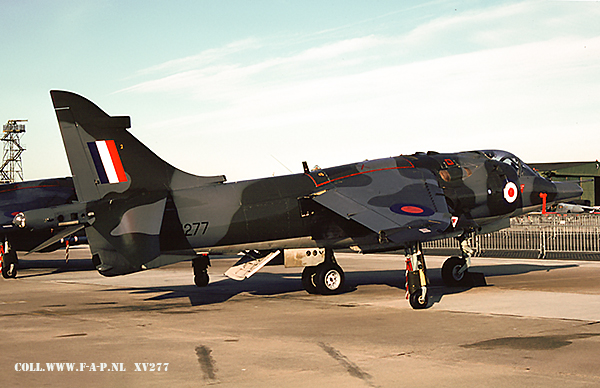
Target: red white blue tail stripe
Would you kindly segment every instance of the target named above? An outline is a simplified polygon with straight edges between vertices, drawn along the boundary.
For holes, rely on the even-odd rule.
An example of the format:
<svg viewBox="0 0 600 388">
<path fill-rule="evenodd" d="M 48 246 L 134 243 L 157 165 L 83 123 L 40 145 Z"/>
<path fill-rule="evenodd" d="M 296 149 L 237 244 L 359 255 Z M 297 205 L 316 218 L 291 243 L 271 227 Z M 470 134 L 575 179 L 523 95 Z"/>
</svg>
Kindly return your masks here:
<svg viewBox="0 0 600 388">
<path fill-rule="evenodd" d="M 99 141 L 91 142 L 87 143 L 99 177 L 100 183 L 105 184 L 112 184 L 126 182 L 127 178 L 120 158 L 114 140 L 101 140 Z"/>
</svg>

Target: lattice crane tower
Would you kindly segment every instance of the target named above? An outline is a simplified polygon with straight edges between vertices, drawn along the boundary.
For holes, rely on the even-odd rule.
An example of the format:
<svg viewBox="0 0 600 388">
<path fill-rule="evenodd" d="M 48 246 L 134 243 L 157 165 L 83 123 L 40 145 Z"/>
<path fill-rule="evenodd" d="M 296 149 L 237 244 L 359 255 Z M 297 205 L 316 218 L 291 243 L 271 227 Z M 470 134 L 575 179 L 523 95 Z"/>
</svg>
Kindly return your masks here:
<svg viewBox="0 0 600 388">
<path fill-rule="evenodd" d="M 18 124 L 22 122 L 27 122 L 27 120 L 9 120 L 3 127 L 3 135 L 1 139 L 4 143 L 3 150 L 3 157 L 2 164 L 0 167 L 0 181 L 3 183 L 10 183 L 24 180 L 23 173 L 21 156 L 25 149 L 21 143 L 21 137 L 25 132 L 25 124 Z"/>
</svg>

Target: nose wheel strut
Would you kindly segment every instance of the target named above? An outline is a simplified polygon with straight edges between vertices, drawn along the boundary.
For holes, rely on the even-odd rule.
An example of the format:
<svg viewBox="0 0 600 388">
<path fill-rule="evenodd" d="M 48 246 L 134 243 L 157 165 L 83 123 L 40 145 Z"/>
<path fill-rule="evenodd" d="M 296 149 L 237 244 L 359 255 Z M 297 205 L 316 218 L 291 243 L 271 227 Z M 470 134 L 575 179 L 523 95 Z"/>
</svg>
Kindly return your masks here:
<svg viewBox="0 0 600 388">
<path fill-rule="evenodd" d="M 471 274 L 469 271 L 471 264 L 471 257 L 476 253 L 472 246 L 473 237 L 474 237 L 472 232 L 466 232 L 457 238 L 460 244 L 461 256 L 452 256 L 445 261 L 442 267 L 442 280 L 447 287 L 464 287 L 470 285 L 472 281 Z"/>
</svg>

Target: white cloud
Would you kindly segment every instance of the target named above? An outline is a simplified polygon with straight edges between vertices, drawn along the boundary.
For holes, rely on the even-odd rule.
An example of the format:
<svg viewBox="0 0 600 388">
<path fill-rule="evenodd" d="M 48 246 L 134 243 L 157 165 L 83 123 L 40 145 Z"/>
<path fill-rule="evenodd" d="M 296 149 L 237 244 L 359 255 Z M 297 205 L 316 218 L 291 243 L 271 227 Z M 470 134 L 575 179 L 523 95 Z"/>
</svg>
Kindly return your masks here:
<svg viewBox="0 0 600 388">
<path fill-rule="evenodd" d="M 171 73 L 183 72 L 200 67 L 208 66 L 216 62 L 226 60 L 230 57 L 247 51 L 260 49 L 261 45 L 257 39 L 249 38 L 239 41 L 233 42 L 222 47 L 205 50 L 198 54 L 183 58 L 171 60 L 164 63 L 141 70 L 138 75 L 150 75 L 158 73 Z"/>
<path fill-rule="evenodd" d="M 262 86 L 277 83 L 285 83 L 287 79 L 302 78 L 312 78 L 325 76 L 335 71 L 339 72 L 344 67 L 361 65 L 362 57 L 360 53 L 387 43 L 370 35 L 369 37 L 349 39 L 314 48 L 310 48 L 291 56 L 267 58 L 256 63 L 243 64 L 226 62 L 212 64 L 216 61 L 208 61 L 200 58 L 213 58 L 221 56 L 223 52 L 227 53 L 229 47 L 223 50 L 216 50 L 220 54 L 210 54 L 202 53 L 197 56 L 169 62 L 151 69 L 146 72 L 170 72 L 176 68 L 189 67 L 192 63 L 198 65 L 198 67 L 140 83 L 122 90 L 119 92 L 133 92 L 188 93 L 198 99 L 203 100 L 229 100 L 234 99 L 238 96 L 245 96 L 253 92 L 250 88 L 260 82 Z M 230 45 L 234 47 L 245 46 L 241 43 Z M 344 56 L 348 56 L 349 60 L 344 63 Z M 203 64 L 211 62 L 208 66 Z"/>
<path fill-rule="evenodd" d="M 356 156 L 346 154 L 348 149 L 379 149 L 385 153 L 363 155 L 370 158 L 413 152 L 423 148 L 447 151 L 482 148 L 507 148 L 521 154 L 525 159 L 543 160 L 544 148 L 532 149 L 530 145 L 562 132 L 569 132 L 578 117 L 580 131 L 590 128 L 600 117 L 589 104 L 600 99 L 599 65 L 590 58 L 600 58 L 600 38 L 585 40 L 561 39 L 453 56 L 411 64 L 386 67 L 354 74 L 284 83 L 266 89 L 252 88 L 237 96 L 227 107 L 155 124 L 156 128 L 180 128 L 190 145 L 201 144 L 205 136 L 217 133 L 232 147 L 245 147 L 236 140 L 252 141 L 266 148 L 294 147 L 298 143 L 315 141 L 333 146 L 326 157 L 333 163 L 351 162 Z M 314 159 L 324 157 L 307 148 L 298 147 L 296 159 L 309 155 Z M 256 173 L 254 168 L 240 175 Z M 581 132 L 581 138 L 594 134 Z M 245 167 L 237 165 L 234 169 L 241 171 Z"/>
<path fill-rule="evenodd" d="M 153 68 L 158 77 L 123 90 L 129 93 L 172 93 L 195 102 L 196 111 L 143 125 L 149 132 L 165 128 L 178 128 L 172 135 L 180 150 L 173 163 L 201 174 L 233 173 L 233 178 L 265 175 L 274 164 L 271 158 L 256 159 L 258 147 L 267 149 L 283 162 L 299 166 L 299 160 L 310 159 L 323 166 L 432 149 L 446 152 L 483 148 L 505 148 L 518 154 L 525 160 L 548 161 L 548 148 L 535 146 L 568 133 L 583 139 L 597 139 L 595 127 L 600 118 L 595 102 L 600 100 L 600 38 L 585 27 L 579 36 L 571 25 L 581 10 L 570 8 L 559 10 L 565 17 L 557 17 L 555 6 L 535 2 L 498 7 L 433 20 L 405 35 L 353 37 L 283 55 L 269 55 L 251 60 L 241 60 L 232 53 L 265 46 L 256 40 L 242 42 Z M 550 156 L 561 160 L 596 159 L 597 152 L 591 147 L 556 147 Z M 220 160 L 219 165 L 197 169 L 198 144 L 223 144 L 233 155 L 223 163 L 221 147 L 202 149 L 201 156 L 209 160 Z M 247 153 L 253 157 L 253 164 L 234 162 Z M 158 147 L 172 148 L 168 141 Z M 207 100 L 219 102 L 206 107 Z"/>
</svg>

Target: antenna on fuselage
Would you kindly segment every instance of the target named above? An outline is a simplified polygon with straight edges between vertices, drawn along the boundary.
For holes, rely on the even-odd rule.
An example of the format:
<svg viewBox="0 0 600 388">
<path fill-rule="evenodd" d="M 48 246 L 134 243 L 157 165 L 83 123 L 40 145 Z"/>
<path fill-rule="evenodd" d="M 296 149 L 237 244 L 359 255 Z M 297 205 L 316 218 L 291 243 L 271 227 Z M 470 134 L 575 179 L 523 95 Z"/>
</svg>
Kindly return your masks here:
<svg viewBox="0 0 600 388">
<path fill-rule="evenodd" d="M 303 161 L 302 164 L 304 173 L 307 174 L 311 173 L 310 172 L 308 165 L 306 161 Z"/>
</svg>

